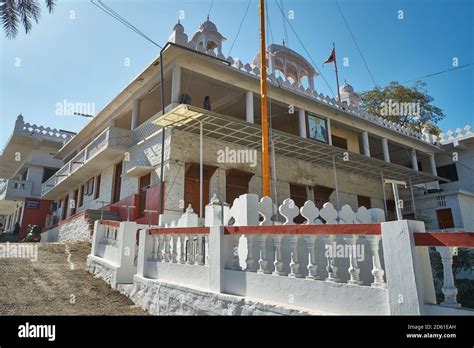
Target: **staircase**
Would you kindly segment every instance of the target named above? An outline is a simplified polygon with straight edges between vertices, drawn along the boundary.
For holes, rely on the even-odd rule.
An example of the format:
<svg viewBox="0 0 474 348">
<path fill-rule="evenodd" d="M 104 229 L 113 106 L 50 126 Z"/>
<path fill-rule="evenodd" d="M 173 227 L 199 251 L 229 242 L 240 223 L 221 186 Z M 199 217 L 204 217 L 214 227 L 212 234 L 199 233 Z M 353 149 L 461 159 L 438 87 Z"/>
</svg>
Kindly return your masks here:
<svg viewBox="0 0 474 348">
<path fill-rule="evenodd" d="M 101 212 L 100 210 L 96 210 L 88 209 L 86 212 L 86 219 L 88 222 L 89 230 L 92 232 L 94 229 L 94 224 L 96 220 L 100 220 L 101 218 Z M 119 215 L 117 211 L 103 211 L 102 215 L 102 219 L 105 220 L 121 221 Z"/>
</svg>

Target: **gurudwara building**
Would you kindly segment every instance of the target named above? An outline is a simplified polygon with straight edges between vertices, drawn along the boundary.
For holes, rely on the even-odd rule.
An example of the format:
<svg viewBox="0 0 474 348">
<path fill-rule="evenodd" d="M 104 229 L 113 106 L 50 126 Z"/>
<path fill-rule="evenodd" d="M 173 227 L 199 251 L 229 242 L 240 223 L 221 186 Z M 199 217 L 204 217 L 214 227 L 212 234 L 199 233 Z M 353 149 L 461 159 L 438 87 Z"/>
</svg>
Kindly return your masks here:
<svg viewBox="0 0 474 348">
<path fill-rule="evenodd" d="M 261 154 L 260 73 L 258 53 L 252 64 L 223 55 L 222 47 L 225 38 L 208 18 L 189 39 L 182 24 L 176 24 L 162 53 L 162 62 L 158 56 L 107 104 L 88 124 L 57 151 L 55 158 L 64 162 L 63 166 L 42 185 L 41 198 L 55 202 L 57 222 L 45 227 L 51 239 L 90 239 L 90 226 L 84 221 L 88 214 L 101 209 L 109 212 L 109 219 L 156 223 L 161 181 L 163 219 L 176 219 L 190 204 L 197 214 L 204 216 L 203 208 L 215 193 L 220 201 L 231 202 L 243 193 L 262 193 Z M 317 92 L 318 74 L 312 65 L 298 53 L 283 45 L 268 45 L 268 73 L 270 134 L 272 158 L 272 199 L 279 204 L 290 196 L 298 206 L 311 199 L 319 207 L 330 201 L 336 208 L 348 203 L 355 211 L 359 206 L 384 209 L 387 220 L 395 218 L 396 207 L 391 186 L 383 184 L 385 179 L 405 182 L 407 186 L 400 187 L 400 195 L 412 203 L 414 186 L 437 190 L 444 179 L 438 176 L 436 158 L 446 152 L 429 132 L 418 133 L 393 122 L 369 114 L 357 106 L 359 97 L 350 84 L 344 83 L 340 89 L 341 101 Z M 202 203 L 201 198 L 201 161 L 202 167 Z M 164 131 L 164 148 L 160 147 Z M 160 177 L 163 157 L 163 178 Z"/>
</svg>

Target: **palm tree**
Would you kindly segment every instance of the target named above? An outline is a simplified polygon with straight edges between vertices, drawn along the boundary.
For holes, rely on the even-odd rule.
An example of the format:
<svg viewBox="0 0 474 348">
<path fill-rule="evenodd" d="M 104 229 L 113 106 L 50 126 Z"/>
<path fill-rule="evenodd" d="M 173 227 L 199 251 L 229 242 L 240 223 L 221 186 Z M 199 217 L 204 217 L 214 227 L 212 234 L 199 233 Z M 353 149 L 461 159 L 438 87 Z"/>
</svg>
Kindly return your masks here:
<svg viewBox="0 0 474 348">
<path fill-rule="evenodd" d="M 40 17 L 41 11 L 40 5 L 38 0 L 0 0 L 0 19 L 7 38 L 12 39 L 16 37 L 20 23 L 24 28 L 27 35 L 32 30 L 32 23 L 33 19 L 37 24 Z M 52 13 L 55 5 L 55 0 L 45 0 L 49 13 Z"/>
</svg>

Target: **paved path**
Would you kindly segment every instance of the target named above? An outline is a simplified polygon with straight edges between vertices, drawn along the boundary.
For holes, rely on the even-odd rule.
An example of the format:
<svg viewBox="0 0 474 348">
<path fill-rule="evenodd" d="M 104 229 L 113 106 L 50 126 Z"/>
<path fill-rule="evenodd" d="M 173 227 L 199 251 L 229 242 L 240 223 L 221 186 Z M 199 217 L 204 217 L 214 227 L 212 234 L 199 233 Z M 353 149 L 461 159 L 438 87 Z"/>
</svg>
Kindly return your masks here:
<svg viewBox="0 0 474 348">
<path fill-rule="evenodd" d="M 125 296 L 112 289 L 103 281 L 85 271 L 85 260 L 90 251 L 90 244 L 83 242 L 71 242 L 66 244 L 62 243 L 41 244 L 33 243 L 0 243 L 0 315 L 146 315 L 145 311 L 134 305 L 132 301 Z M 22 249 L 28 247 L 29 254 L 23 249 L 23 255 L 31 258 L 9 257 L 20 245 Z M 37 260 L 34 259 L 36 247 Z M 8 251 L 9 255 L 5 255 Z"/>
</svg>

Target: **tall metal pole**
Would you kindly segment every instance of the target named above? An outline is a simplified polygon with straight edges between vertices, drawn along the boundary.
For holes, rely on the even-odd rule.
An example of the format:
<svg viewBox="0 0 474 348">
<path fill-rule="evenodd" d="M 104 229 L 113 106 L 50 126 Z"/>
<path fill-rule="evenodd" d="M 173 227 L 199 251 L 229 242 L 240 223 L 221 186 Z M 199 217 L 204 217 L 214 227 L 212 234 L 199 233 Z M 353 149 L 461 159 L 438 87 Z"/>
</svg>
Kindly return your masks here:
<svg viewBox="0 0 474 348">
<path fill-rule="evenodd" d="M 385 219 L 388 220 L 388 216 L 387 201 L 386 193 L 385 188 L 385 184 L 383 168 L 382 166 L 381 171 L 381 179 L 383 195 L 384 205 Z"/>
<path fill-rule="evenodd" d="M 338 100 L 341 101 L 340 92 L 339 81 L 338 77 L 338 73 L 336 57 L 336 54 L 335 45 L 333 41 L 334 57 L 334 61 L 336 77 L 337 90 L 338 96 Z"/>
<path fill-rule="evenodd" d="M 266 68 L 267 64 L 266 57 L 265 22 L 265 11 L 264 0 L 260 0 L 260 43 L 261 65 L 260 77 L 261 87 L 261 114 L 262 136 L 262 166 L 263 188 L 263 196 L 271 197 L 270 188 L 270 173 L 269 150 L 269 138 L 267 100 L 267 73 Z"/>
<path fill-rule="evenodd" d="M 414 193 L 413 188 L 412 181 L 411 177 L 409 177 L 409 181 L 411 197 L 412 206 L 414 218 L 416 220 L 417 218 L 415 202 Z"/>
<path fill-rule="evenodd" d="M 339 212 L 340 208 L 339 193 L 337 175 L 336 169 L 336 165 L 335 154 L 333 157 L 333 172 L 335 185 L 336 195 L 336 201 L 337 209 Z"/>
<path fill-rule="evenodd" d="M 164 158 L 165 136 L 165 132 L 166 128 L 162 126 L 161 133 L 161 150 L 160 173 L 160 180 L 158 204 L 158 219 L 157 223 L 159 224 L 159 216 L 163 210 L 163 191 L 164 177 L 163 179 L 164 173 Z M 160 50 L 160 70 L 161 90 L 162 118 L 165 114 L 164 85 L 164 71 L 163 52 L 164 48 Z"/>
<path fill-rule="evenodd" d="M 200 210 L 199 217 L 202 218 L 203 216 L 203 124 L 201 120 L 200 125 Z"/>
</svg>

